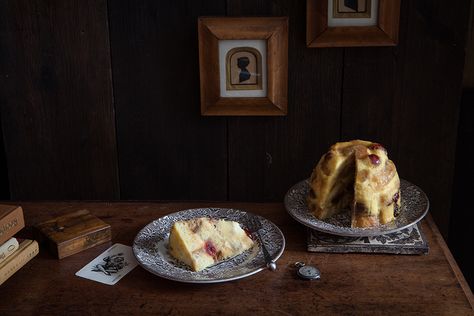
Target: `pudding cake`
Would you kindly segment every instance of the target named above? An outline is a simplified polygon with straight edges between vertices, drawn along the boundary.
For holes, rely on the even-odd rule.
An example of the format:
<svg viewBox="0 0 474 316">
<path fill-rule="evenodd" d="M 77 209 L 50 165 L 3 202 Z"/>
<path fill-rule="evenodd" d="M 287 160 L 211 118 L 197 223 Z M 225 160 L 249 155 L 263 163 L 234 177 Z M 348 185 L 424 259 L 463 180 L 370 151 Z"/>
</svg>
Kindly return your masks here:
<svg viewBox="0 0 474 316">
<path fill-rule="evenodd" d="M 345 209 L 351 209 L 351 227 L 370 227 L 388 223 L 397 216 L 401 205 L 400 188 L 400 180 L 394 163 L 388 158 L 386 149 L 380 144 L 362 140 L 352 140 L 354 141 L 335 143 L 319 161 L 310 178 L 310 192 L 307 200 L 309 208 L 316 218 L 324 220 Z"/>
<path fill-rule="evenodd" d="M 174 258 L 187 265 L 194 271 L 200 271 L 215 264 L 238 255 L 249 249 L 254 245 L 253 241 L 241 227 L 238 222 L 202 217 L 183 221 L 179 221 L 174 224 L 170 232 L 169 243 L 169 252 Z"/>
</svg>

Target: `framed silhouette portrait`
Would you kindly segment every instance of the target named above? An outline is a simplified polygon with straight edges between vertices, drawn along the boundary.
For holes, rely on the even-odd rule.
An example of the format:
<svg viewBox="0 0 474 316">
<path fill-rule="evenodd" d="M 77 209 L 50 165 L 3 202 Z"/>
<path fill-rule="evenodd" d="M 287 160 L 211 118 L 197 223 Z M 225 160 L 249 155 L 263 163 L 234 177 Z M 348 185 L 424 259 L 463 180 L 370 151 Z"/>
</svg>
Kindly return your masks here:
<svg viewBox="0 0 474 316">
<path fill-rule="evenodd" d="M 262 55 L 255 47 L 243 47 L 236 47 L 228 51 L 225 58 L 226 74 L 226 90 L 263 90 L 262 83 Z"/>
<path fill-rule="evenodd" d="M 219 56 L 219 74 L 220 96 L 223 97 L 245 98 L 250 97 L 267 97 L 267 84 L 268 74 L 267 63 L 266 40 L 219 40 L 218 44 Z"/>
<path fill-rule="evenodd" d="M 288 21 L 286 17 L 250 18 L 208 18 L 202 17 L 198 19 L 201 102 L 201 115 L 239 115 L 243 116 L 262 115 L 287 115 L 287 97 Z"/>
<path fill-rule="evenodd" d="M 399 28 L 400 8 L 401 0 L 307 0 L 307 5 L 306 42 L 308 47 L 346 47 L 369 46 L 394 46 L 398 44 Z"/>
</svg>

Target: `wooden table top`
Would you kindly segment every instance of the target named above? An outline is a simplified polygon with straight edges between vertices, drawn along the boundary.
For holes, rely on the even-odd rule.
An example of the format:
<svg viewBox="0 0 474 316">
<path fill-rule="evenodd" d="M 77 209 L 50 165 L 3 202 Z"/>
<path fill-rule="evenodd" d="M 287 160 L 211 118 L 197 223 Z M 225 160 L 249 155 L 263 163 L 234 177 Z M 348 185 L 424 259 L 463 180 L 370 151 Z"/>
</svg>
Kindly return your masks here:
<svg viewBox="0 0 474 316">
<path fill-rule="evenodd" d="M 19 203 L 23 207 L 27 227 L 22 234 L 28 234 L 31 226 L 50 218 L 76 210 L 87 209 L 112 226 L 112 241 L 58 261 L 42 248 L 40 254 L 8 280 L 0 288 L 0 315 L 48 315 L 65 314 L 69 315 L 112 314 L 168 314 L 172 315 L 191 314 L 269 314 L 296 315 L 303 314 L 370 315 L 374 314 L 459 315 L 473 315 L 473 296 L 434 223 L 429 216 L 422 222 L 422 229 L 428 240 L 430 248 L 429 255 L 339 254 L 310 253 L 306 251 L 306 236 L 304 227 L 297 223 L 286 213 L 282 204 L 188 202 L 184 203 L 125 202 L 115 203 L 60 202 L 36 203 Z M 134 237 L 140 229 L 153 220 L 166 214 L 183 209 L 208 206 L 238 208 L 259 214 L 271 220 L 281 228 L 287 241 L 285 252 L 278 261 L 278 270 L 273 272 L 266 270 L 240 280 L 216 284 L 186 284 L 163 279 L 137 267 L 114 286 L 105 285 L 75 276 L 76 272 L 114 243 L 132 244 Z M 297 260 L 318 266 L 323 278 L 314 282 L 297 279 L 293 266 Z"/>
</svg>

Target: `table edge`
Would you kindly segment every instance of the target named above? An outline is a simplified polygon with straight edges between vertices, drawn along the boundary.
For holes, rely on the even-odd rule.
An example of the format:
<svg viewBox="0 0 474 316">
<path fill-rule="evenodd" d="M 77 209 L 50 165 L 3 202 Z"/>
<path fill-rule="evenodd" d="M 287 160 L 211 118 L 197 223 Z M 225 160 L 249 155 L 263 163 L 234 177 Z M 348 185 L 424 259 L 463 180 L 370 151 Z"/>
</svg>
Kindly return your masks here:
<svg viewBox="0 0 474 316">
<path fill-rule="evenodd" d="M 466 280 L 453 256 L 432 217 L 430 213 L 426 217 L 427 222 L 430 228 L 433 232 L 433 236 L 436 240 L 436 241 L 442 249 L 443 253 L 452 269 L 467 299 L 470 304 L 472 309 L 474 309 L 474 296 L 469 285 Z"/>
</svg>

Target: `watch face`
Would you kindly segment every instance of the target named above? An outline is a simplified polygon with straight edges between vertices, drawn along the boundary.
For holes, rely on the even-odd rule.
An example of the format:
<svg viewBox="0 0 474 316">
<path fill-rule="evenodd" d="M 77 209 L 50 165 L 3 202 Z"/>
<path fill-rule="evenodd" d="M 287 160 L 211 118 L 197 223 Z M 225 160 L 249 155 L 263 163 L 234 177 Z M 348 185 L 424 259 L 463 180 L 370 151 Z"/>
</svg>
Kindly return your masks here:
<svg viewBox="0 0 474 316">
<path fill-rule="evenodd" d="M 298 276 L 305 279 L 319 279 L 320 277 L 320 271 L 316 267 L 310 266 L 304 266 L 298 269 Z"/>
</svg>

